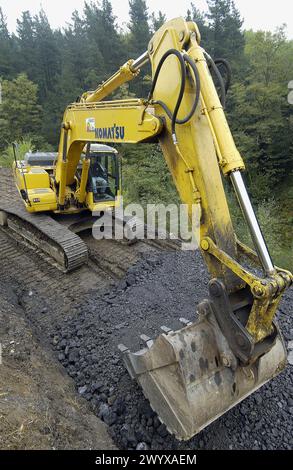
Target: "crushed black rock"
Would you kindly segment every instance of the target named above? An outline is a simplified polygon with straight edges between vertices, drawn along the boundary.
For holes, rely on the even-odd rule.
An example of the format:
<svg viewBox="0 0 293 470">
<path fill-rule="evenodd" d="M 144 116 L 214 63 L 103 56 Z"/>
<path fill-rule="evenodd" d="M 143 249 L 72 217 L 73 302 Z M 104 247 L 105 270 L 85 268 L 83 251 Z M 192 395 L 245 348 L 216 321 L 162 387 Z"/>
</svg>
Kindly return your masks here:
<svg viewBox="0 0 293 470">
<path fill-rule="evenodd" d="M 52 338 L 53 347 L 58 351 L 58 358 L 75 381 L 79 393 L 90 402 L 94 411 L 109 427 L 109 432 L 119 448 L 126 449 L 244 449 L 291 449 L 293 445 L 293 425 L 292 421 L 293 401 L 293 367 L 289 364 L 284 372 L 212 424 L 188 442 L 180 442 L 170 435 L 151 408 L 136 382 L 132 381 L 124 367 L 116 347 L 122 343 L 135 351 L 142 346 L 139 334 L 145 334 L 154 339 L 160 332 L 160 326 L 165 325 L 175 330 L 183 326 L 179 321 L 180 316 L 193 321 L 197 303 L 207 295 L 208 275 L 199 253 L 187 252 L 161 252 L 148 258 L 143 258 L 130 268 L 124 279 L 115 285 L 103 296 L 93 293 L 86 302 L 78 306 L 78 315 L 59 326 Z M 290 341 L 293 323 L 290 311 L 293 300 L 292 290 L 285 294 L 279 313 L 279 323 L 286 339 Z"/>
</svg>

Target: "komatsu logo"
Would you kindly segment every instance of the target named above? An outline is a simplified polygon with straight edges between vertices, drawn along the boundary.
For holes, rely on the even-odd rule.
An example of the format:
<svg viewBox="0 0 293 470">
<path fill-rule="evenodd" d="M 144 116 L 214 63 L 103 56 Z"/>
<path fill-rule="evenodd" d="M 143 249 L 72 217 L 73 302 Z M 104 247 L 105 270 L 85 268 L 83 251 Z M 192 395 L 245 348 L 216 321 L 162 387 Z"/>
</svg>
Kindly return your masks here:
<svg viewBox="0 0 293 470">
<path fill-rule="evenodd" d="M 123 140 L 125 135 L 125 127 L 123 126 L 118 126 L 115 124 L 111 127 L 103 127 L 95 128 L 95 137 L 99 139 L 100 139 Z"/>
</svg>

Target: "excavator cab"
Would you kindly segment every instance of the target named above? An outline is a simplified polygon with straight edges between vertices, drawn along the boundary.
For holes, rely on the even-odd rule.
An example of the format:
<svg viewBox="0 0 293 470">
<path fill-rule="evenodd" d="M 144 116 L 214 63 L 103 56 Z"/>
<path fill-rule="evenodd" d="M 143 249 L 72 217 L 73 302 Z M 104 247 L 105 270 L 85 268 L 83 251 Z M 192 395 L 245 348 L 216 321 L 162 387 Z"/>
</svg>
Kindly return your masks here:
<svg viewBox="0 0 293 470">
<path fill-rule="evenodd" d="M 89 156 L 90 162 L 88 182 L 88 191 L 93 193 L 93 199 L 94 203 L 101 201 L 113 201 L 117 197 L 120 186 L 120 176 L 118 154 L 116 150 L 105 145 L 92 144 Z"/>
<path fill-rule="evenodd" d="M 82 153 L 79 166 L 77 170 L 76 175 L 78 182 L 76 194 L 76 199 L 79 204 L 93 213 L 97 213 L 112 209 L 120 204 L 121 186 L 121 178 L 120 169 L 121 165 L 118 153 L 116 149 L 107 145 L 88 142 L 85 146 Z"/>
</svg>

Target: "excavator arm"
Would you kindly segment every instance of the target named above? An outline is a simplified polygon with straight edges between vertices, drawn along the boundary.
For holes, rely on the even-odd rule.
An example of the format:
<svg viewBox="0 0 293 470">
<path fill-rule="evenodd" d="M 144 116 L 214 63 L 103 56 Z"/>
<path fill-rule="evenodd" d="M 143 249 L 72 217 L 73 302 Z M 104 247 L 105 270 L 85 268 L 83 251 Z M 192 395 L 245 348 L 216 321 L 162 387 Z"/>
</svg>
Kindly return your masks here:
<svg viewBox="0 0 293 470">
<path fill-rule="evenodd" d="M 92 92 L 85 93 L 79 102 L 69 106 L 65 112 L 56 171 L 56 181 L 59 187 L 58 204 L 63 206 L 66 186 L 72 183 L 83 146 L 87 142 L 135 143 L 142 142 L 159 142 L 182 202 L 188 205 L 190 217 L 193 205 L 201 205 L 200 248 L 211 276 L 209 287 L 210 298 L 198 305 L 199 319 L 196 323 L 186 322 L 184 329 L 166 332 L 153 341 L 148 339 L 145 349 L 133 354 L 127 347 L 119 345 L 129 372 L 142 386 L 153 407 L 170 430 L 180 439 L 187 439 L 243 399 L 284 368 L 286 361 L 286 353 L 282 338 L 274 319 L 282 295 L 292 282 L 292 273 L 274 266 L 252 207 L 241 174 L 246 167 L 236 147 L 210 71 L 215 65 L 210 57 L 200 45 L 200 33 L 195 23 L 179 18 L 166 23 L 155 33 L 148 46 L 148 51 L 135 61 L 129 61 L 116 73 Z M 141 66 L 150 61 L 154 83 L 148 98 L 117 101 L 101 101 L 121 85 L 136 77 Z M 232 224 L 222 180 L 222 176 L 231 180 L 255 247 L 256 253 L 237 240 Z M 86 125 L 88 118 L 94 124 L 89 131 Z"/>
</svg>

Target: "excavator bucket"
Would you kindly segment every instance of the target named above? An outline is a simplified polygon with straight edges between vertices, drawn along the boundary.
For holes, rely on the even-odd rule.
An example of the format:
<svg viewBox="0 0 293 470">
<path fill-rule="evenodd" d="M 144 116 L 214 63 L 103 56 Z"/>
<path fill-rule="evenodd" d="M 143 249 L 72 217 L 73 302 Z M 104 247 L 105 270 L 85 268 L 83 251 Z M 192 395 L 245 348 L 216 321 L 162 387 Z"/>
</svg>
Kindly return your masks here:
<svg viewBox="0 0 293 470">
<path fill-rule="evenodd" d="M 286 363 L 286 350 L 281 335 L 278 330 L 274 343 L 271 349 L 249 366 L 241 366 L 233 353 L 220 329 L 216 319 L 211 310 L 208 301 L 204 301 L 198 306 L 200 314 L 198 321 L 194 323 L 181 319 L 186 326 L 177 331 L 172 331 L 162 327 L 165 332 L 153 341 L 142 334 L 142 338 L 146 343 L 146 348 L 134 353 L 130 352 L 123 344 L 119 346 L 126 366 L 132 378 L 136 379 L 141 386 L 146 397 L 162 422 L 164 422 L 169 432 L 173 434 L 180 440 L 188 440 L 283 370 Z"/>
</svg>

